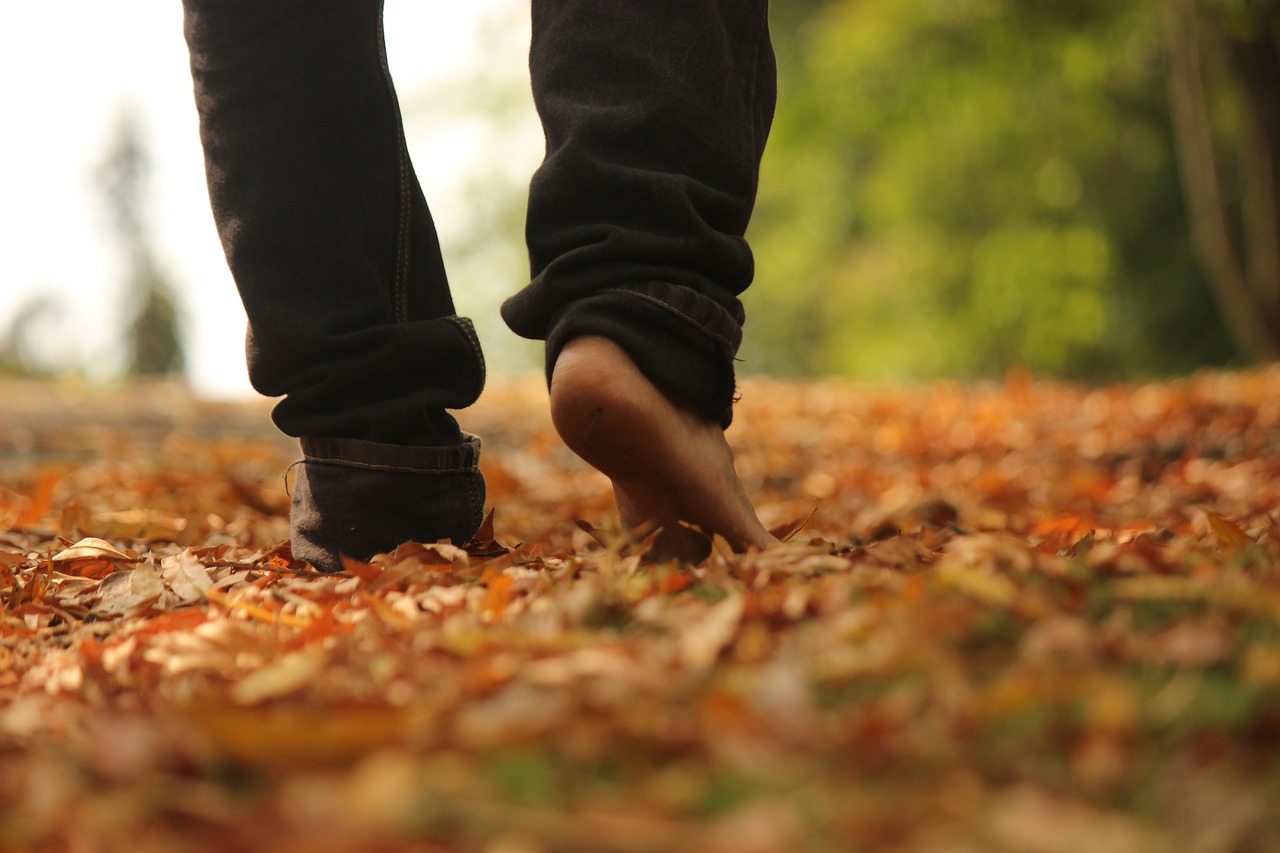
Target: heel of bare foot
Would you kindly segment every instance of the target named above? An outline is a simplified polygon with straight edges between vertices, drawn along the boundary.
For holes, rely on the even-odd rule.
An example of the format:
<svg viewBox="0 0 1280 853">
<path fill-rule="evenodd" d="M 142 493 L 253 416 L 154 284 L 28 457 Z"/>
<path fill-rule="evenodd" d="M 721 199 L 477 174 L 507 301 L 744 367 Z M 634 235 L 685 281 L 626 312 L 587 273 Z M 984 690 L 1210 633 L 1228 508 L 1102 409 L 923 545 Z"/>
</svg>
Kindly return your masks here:
<svg viewBox="0 0 1280 853">
<path fill-rule="evenodd" d="M 709 552 L 708 536 L 721 535 L 735 550 L 762 547 L 775 540 L 759 521 L 734 468 L 732 452 L 719 425 L 696 412 L 669 399 L 643 375 L 622 349 L 605 337 L 587 336 L 571 340 L 562 350 L 553 369 L 550 393 L 552 422 L 569 448 L 611 479 L 622 523 L 631 529 L 648 522 L 664 528 L 652 551 L 654 557 L 700 560 Z M 707 535 L 700 535 L 685 525 L 693 525 Z"/>
</svg>

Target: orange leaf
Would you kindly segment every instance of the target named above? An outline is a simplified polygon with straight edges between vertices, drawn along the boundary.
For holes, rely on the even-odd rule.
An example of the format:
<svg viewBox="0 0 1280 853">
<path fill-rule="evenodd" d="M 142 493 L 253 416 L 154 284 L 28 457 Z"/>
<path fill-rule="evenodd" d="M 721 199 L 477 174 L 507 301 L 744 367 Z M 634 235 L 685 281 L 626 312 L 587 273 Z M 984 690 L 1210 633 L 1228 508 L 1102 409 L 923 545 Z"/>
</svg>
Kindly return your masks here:
<svg viewBox="0 0 1280 853">
<path fill-rule="evenodd" d="M 56 489 L 61 480 L 61 473 L 50 473 L 43 476 L 37 484 L 28 504 L 14 522 L 13 527 L 20 528 L 30 526 L 44 519 L 52 508 L 53 496 Z"/>
<path fill-rule="evenodd" d="M 659 591 L 665 594 L 671 594 L 679 592 L 690 586 L 695 582 L 695 578 L 689 573 L 685 572 L 676 572 L 678 573 L 669 574 L 661 578 L 659 582 Z"/>
<path fill-rule="evenodd" d="M 210 601 L 221 605 L 230 610 L 239 610 L 253 618 L 269 624 L 282 624 L 294 627 L 307 627 L 311 624 L 311 620 L 270 610 L 248 602 L 237 600 L 231 600 L 221 591 L 214 589 L 209 589 L 206 594 Z"/>
<path fill-rule="evenodd" d="M 1056 517 L 1044 518 L 1037 522 L 1031 530 L 1034 535 L 1047 537 L 1058 533 L 1063 539 L 1076 538 L 1087 533 L 1092 526 L 1091 522 L 1076 515 L 1065 515 Z"/>
<path fill-rule="evenodd" d="M 182 717 L 212 742 L 216 748 L 236 761 L 253 766 L 295 766 L 346 765 L 375 749 L 395 744 L 405 733 L 407 717 L 402 709 L 373 707 L 316 707 L 277 705 L 244 707 L 212 704 L 192 707 L 182 710 Z"/>
<path fill-rule="evenodd" d="M 344 556 L 342 556 L 343 571 L 356 577 L 361 587 L 367 587 L 385 573 L 386 569 Z"/>
<path fill-rule="evenodd" d="M 489 612 L 491 619 L 497 620 L 502 618 L 509 600 L 513 579 L 507 575 L 498 575 L 489 581 L 483 609 Z"/>
</svg>

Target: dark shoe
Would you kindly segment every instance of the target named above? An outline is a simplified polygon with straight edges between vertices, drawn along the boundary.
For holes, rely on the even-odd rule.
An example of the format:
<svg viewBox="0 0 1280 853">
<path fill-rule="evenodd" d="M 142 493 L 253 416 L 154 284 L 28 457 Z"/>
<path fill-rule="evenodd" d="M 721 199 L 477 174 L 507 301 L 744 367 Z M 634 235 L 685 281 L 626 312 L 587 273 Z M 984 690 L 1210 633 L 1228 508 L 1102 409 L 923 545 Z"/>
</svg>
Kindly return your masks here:
<svg viewBox="0 0 1280 853">
<path fill-rule="evenodd" d="M 304 458 L 297 466 L 297 475 L 292 488 L 291 530 L 293 555 L 328 573 L 342 570 L 342 555 L 364 561 L 376 554 L 389 552 L 406 541 L 435 542 L 448 539 L 459 546 L 467 542 L 481 525 L 485 496 L 485 483 L 478 467 L 480 439 L 464 432 L 462 444 L 442 447 L 409 447 L 342 438 L 304 437 L 301 441 Z"/>
</svg>

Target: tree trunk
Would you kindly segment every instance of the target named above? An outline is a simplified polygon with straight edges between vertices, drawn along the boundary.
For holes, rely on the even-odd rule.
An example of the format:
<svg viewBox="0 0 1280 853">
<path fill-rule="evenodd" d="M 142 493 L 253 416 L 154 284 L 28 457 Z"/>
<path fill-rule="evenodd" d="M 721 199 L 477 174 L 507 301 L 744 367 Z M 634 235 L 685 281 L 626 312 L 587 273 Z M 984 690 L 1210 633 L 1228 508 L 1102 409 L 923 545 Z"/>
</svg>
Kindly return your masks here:
<svg viewBox="0 0 1280 853">
<path fill-rule="evenodd" d="M 1230 59 L 1227 70 L 1246 108 L 1240 140 L 1241 233 L 1233 233 L 1232 220 L 1224 201 L 1209 115 L 1203 47 L 1206 36 L 1194 0 L 1167 0 L 1164 6 L 1169 52 L 1168 87 L 1180 167 L 1194 240 L 1226 322 L 1242 353 L 1258 361 L 1280 359 L 1280 90 L 1275 35 L 1263 26 L 1249 38 L 1234 36 L 1222 38 L 1223 53 Z"/>
</svg>

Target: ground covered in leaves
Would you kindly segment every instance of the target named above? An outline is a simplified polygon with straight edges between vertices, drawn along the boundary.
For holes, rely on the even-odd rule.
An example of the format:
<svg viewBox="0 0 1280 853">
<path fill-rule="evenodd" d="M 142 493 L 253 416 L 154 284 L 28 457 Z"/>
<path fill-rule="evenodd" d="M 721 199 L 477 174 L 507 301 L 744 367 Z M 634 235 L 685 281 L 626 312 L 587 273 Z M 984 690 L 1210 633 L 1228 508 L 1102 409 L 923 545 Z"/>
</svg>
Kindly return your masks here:
<svg viewBox="0 0 1280 853">
<path fill-rule="evenodd" d="M 1280 850 L 1280 369 L 1159 384 L 1092 389 L 1012 377 L 1001 386 L 937 385 L 906 390 L 833 383 L 746 382 L 732 435 L 742 473 L 767 526 L 797 534 L 768 551 L 737 556 L 720 547 L 701 565 L 656 564 L 612 523 L 607 483 L 563 452 L 550 431 L 539 381 L 499 384 L 462 422 L 483 436 L 493 527 L 467 548 L 413 544 L 335 577 L 317 575 L 289 556 L 283 473 L 295 452 L 270 431 L 265 407 L 198 404 L 168 386 L 93 392 L 5 383 L 0 430 L 0 850 L 778 851 L 848 849 L 979 851 Z"/>
</svg>

